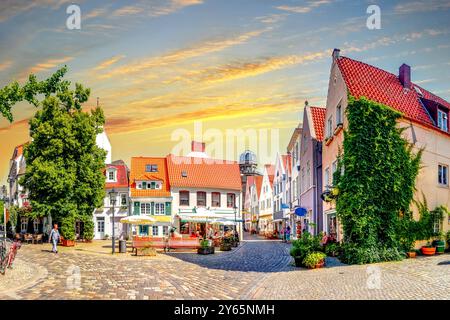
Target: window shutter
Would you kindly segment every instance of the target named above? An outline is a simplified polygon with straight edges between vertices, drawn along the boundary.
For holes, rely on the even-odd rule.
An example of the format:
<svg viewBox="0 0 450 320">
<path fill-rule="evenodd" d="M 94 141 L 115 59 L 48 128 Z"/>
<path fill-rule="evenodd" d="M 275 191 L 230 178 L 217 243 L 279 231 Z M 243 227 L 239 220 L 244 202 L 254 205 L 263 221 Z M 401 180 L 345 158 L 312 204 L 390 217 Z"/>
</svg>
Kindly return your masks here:
<svg viewBox="0 0 450 320">
<path fill-rule="evenodd" d="M 147 184 L 148 183 L 144 182 L 142 184 L 144 190 L 147 189 Z"/>
<path fill-rule="evenodd" d="M 166 202 L 165 213 L 167 215 L 171 215 L 171 202 Z"/>
<path fill-rule="evenodd" d="M 154 215 L 155 209 L 155 202 L 151 202 L 151 214 Z"/>
<path fill-rule="evenodd" d="M 134 205 L 134 215 L 140 215 L 140 202 L 135 202 Z"/>
</svg>

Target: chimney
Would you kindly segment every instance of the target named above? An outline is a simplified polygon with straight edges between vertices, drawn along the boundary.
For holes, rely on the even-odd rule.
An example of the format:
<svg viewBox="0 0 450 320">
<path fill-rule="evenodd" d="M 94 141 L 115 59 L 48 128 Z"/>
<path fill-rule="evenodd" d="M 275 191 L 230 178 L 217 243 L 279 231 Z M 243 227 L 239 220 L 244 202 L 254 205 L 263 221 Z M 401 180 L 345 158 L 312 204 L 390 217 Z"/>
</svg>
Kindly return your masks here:
<svg viewBox="0 0 450 320">
<path fill-rule="evenodd" d="M 340 49 L 335 48 L 333 51 L 332 55 L 333 59 L 333 61 L 336 61 L 340 56 Z"/>
<path fill-rule="evenodd" d="M 403 64 L 402 64 L 399 69 L 399 79 L 404 88 L 410 89 L 411 87 L 411 68 L 409 65 Z"/>
<path fill-rule="evenodd" d="M 192 141 L 191 146 L 191 151 L 194 152 L 200 152 L 204 153 L 205 151 L 205 143 L 203 142 Z"/>
</svg>

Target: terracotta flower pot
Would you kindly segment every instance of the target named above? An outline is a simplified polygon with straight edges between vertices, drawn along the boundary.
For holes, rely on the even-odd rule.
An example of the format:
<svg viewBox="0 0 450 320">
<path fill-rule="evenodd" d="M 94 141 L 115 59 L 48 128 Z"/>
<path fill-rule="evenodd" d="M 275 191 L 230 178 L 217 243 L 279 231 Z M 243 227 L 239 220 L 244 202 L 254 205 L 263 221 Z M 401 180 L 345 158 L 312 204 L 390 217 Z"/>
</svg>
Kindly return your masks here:
<svg viewBox="0 0 450 320">
<path fill-rule="evenodd" d="M 75 241 L 73 240 L 63 239 L 62 242 L 62 246 L 68 247 L 72 247 L 75 246 Z"/>
<path fill-rule="evenodd" d="M 436 247 L 422 247 L 421 250 L 422 254 L 425 255 L 435 255 L 436 251 Z"/>
<path fill-rule="evenodd" d="M 315 268 L 320 268 L 324 267 L 325 263 L 325 262 L 323 259 L 321 262 L 315 265 Z"/>
<path fill-rule="evenodd" d="M 414 251 L 410 251 L 412 252 L 407 252 L 407 256 L 410 258 L 416 258 L 416 252 Z"/>
</svg>

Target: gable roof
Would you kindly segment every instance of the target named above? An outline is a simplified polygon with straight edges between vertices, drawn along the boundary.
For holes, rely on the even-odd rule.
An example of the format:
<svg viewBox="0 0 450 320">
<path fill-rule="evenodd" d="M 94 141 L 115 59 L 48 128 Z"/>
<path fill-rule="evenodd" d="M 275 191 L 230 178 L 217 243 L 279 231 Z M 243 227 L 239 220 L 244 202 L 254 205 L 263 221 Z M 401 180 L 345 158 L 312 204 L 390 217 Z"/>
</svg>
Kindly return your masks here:
<svg viewBox="0 0 450 320">
<path fill-rule="evenodd" d="M 274 177 L 275 171 L 275 166 L 271 164 L 265 164 L 265 169 L 266 169 L 269 180 L 271 187 L 273 184 Z"/>
<path fill-rule="evenodd" d="M 115 164 L 107 164 L 106 166 L 105 173 L 106 175 L 106 170 L 112 168 L 116 169 L 117 171 L 117 181 L 115 182 L 107 182 L 105 183 L 105 187 L 106 189 L 117 188 L 127 188 L 129 184 L 128 181 L 128 175 L 127 173 L 128 169 L 125 165 L 119 164 L 113 165 Z"/>
<path fill-rule="evenodd" d="M 288 175 L 289 176 L 291 172 L 291 156 L 288 154 L 284 154 L 286 155 L 282 155 L 282 159 L 284 168 L 286 172 Z"/>
<path fill-rule="evenodd" d="M 326 108 L 324 107 L 309 106 L 312 122 L 312 123 L 308 125 L 310 126 L 310 130 L 314 130 L 314 133 L 317 141 L 323 141 L 324 137 L 325 117 L 326 112 Z"/>
<path fill-rule="evenodd" d="M 259 200 L 261 192 L 261 191 L 263 179 L 263 176 L 255 176 L 255 180 L 254 182 L 256 186 L 257 194 Z"/>
<path fill-rule="evenodd" d="M 241 182 L 240 169 L 238 163 L 235 161 L 230 161 L 214 159 L 193 157 L 183 157 L 170 154 L 167 157 L 168 172 L 171 186 L 177 187 L 210 188 L 240 191 L 242 187 Z"/>
<path fill-rule="evenodd" d="M 401 112 L 404 118 L 437 130 L 442 133 L 445 133 L 437 127 L 420 100 L 420 94 L 414 89 L 417 88 L 423 93 L 423 98 L 436 102 L 450 109 L 450 103 L 413 83 L 411 89 L 405 89 L 399 79 L 397 75 L 391 73 L 365 63 L 341 56 L 337 60 L 338 67 L 341 72 L 350 94 L 356 98 L 365 97 L 370 100 L 389 106 Z"/>
<path fill-rule="evenodd" d="M 166 158 L 162 157 L 131 157 L 131 164 L 130 181 L 131 197 L 170 197 L 171 195 L 170 190 L 170 186 L 167 167 Z M 162 181 L 162 189 L 151 189 L 141 190 L 136 189 L 136 181 L 142 180 L 143 176 L 149 178 L 148 180 L 158 180 Z M 157 165 L 159 171 L 155 172 L 147 173 L 145 170 L 147 164 Z"/>
</svg>

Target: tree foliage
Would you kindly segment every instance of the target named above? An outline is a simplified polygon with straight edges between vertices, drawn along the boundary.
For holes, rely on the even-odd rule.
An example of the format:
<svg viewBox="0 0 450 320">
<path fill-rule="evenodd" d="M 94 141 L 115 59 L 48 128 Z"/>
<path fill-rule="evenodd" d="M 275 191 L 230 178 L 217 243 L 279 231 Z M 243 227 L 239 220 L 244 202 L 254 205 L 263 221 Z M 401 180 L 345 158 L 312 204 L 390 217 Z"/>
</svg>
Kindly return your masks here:
<svg viewBox="0 0 450 320">
<path fill-rule="evenodd" d="M 401 117 L 400 113 L 386 106 L 362 98 L 357 100 L 350 96 L 347 110 L 348 128 L 344 133 L 343 153 L 338 162 L 338 169 L 335 175 L 335 185 L 339 190 L 336 202 L 337 213 L 343 225 L 344 237 L 347 250 L 363 257 L 369 253 L 372 258 L 367 262 L 375 262 L 381 260 L 394 260 L 400 257 L 398 253 L 401 247 L 399 231 L 406 220 L 411 220 L 408 215 L 415 191 L 415 181 L 419 171 L 422 151 L 414 153 L 410 144 L 402 136 L 403 129 L 397 127 L 397 120 Z M 346 259 L 354 264 L 362 259 Z"/>
<path fill-rule="evenodd" d="M 77 83 L 74 90 L 70 89 L 71 82 L 62 79 L 67 71 L 65 67 L 59 70 L 48 79 L 40 82 L 31 74 L 27 82 L 22 88 L 15 82 L 0 90 L 0 111 L 12 122 L 11 106 L 20 101 L 27 101 L 35 106 L 40 108 L 29 122 L 31 142 L 24 149 L 24 154 L 27 165 L 25 175 L 20 182 L 29 192 L 29 197 L 33 212 L 32 216 L 41 217 L 51 215 L 53 220 L 61 223 L 62 234 L 68 239 L 74 239 L 74 227 L 77 220 L 85 221 L 91 219 L 95 208 L 101 206 L 104 196 L 104 188 L 105 178 L 102 171 L 107 153 L 96 145 L 96 135 L 102 132 L 105 119 L 101 108 L 97 108 L 88 113 L 82 111 L 82 104 L 89 99 L 90 90 Z M 87 228 L 88 232 L 93 232 L 93 228 Z"/>
</svg>

